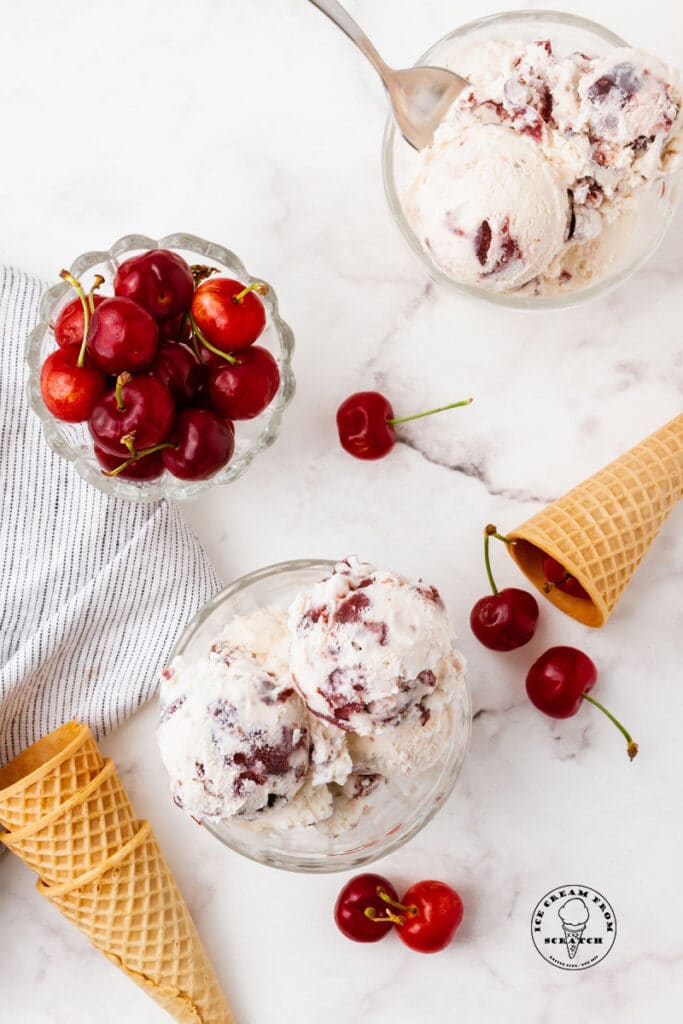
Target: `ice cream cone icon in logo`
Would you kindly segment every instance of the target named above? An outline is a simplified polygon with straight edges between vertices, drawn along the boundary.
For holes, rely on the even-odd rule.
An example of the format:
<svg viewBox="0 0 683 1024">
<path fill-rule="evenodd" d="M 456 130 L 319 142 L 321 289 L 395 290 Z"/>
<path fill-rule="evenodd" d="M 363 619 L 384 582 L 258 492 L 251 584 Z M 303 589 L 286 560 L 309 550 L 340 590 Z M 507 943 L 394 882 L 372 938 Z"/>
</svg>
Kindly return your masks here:
<svg viewBox="0 0 683 1024">
<path fill-rule="evenodd" d="M 597 890 L 585 885 L 573 884 L 557 887 L 549 892 L 535 905 L 531 921 L 531 935 L 534 946 L 546 962 L 561 969 L 570 971 L 583 970 L 600 963 L 611 950 L 616 938 L 616 918 L 614 910 L 609 901 Z"/>
<path fill-rule="evenodd" d="M 565 937 L 568 955 L 571 960 L 575 959 L 584 932 L 591 913 L 581 897 L 572 897 L 559 907 L 558 911 Z"/>
</svg>

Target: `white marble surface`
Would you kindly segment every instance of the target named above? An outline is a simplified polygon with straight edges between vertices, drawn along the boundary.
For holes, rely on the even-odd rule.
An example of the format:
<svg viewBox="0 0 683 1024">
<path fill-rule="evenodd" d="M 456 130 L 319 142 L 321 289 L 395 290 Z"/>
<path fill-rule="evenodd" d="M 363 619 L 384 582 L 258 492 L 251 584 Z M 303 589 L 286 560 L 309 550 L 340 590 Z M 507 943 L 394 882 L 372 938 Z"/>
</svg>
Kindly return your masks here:
<svg viewBox="0 0 683 1024">
<path fill-rule="evenodd" d="M 653 262 L 628 286 L 592 306 L 559 315 L 524 317 L 472 306 L 433 289 L 404 248 L 385 208 L 378 170 L 384 99 L 368 68 L 304 0 L 95 3 L 78 10 L 63 0 L 1 5 L 0 22 L 3 158 L 0 176 L 0 258 L 50 278 L 79 251 L 103 246 L 132 229 L 158 235 L 181 228 L 224 242 L 275 285 L 297 337 L 298 394 L 280 440 L 247 477 L 186 510 L 225 580 L 273 561 L 351 553 L 427 578 L 442 590 L 469 660 L 476 719 L 471 750 L 460 782 L 444 811 L 416 840 L 378 866 L 400 884 L 430 875 L 457 885 L 466 903 L 465 923 L 450 950 L 431 959 L 412 954 L 392 938 L 371 948 L 348 944 L 334 928 L 330 912 L 342 878 L 286 875 L 248 863 L 225 851 L 170 804 L 154 741 L 155 709 L 149 707 L 104 745 L 118 761 L 140 814 L 152 819 L 242 1024 L 407 1024 L 414 1021 L 540 1024 L 633 1020 L 671 1024 L 683 1001 L 681 746 L 682 510 L 673 516 L 605 631 L 592 633 L 545 607 L 539 636 L 520 653 L 500 657 L 478 647 L 467 629 L 468 608 L 485 590 L 480 528 L 491 519 L 505 530 L 681 410 L 683 394 L 681 216 Z M 0 863 L 0 1019 L 28 1024 L 144 1024 L 168 1019 L 36 896 L 29 871 L 6 856 Z M 603 964 L 576 976 L 541 961 L 529 938 L 530 911 L 547 889 L 576 880 L 607 894 L 618 916 L 617 944 Z M 600 666 L 599 696 L 623 716 L 642 746 L 630 767 L 616 732 L 587 707 L 576 719 L 555 724 L 528 705 L 522 685 L 526 667 L 546 645 L 565 642 L 584 647 Z M 333 411 L 347 392 L 372 385 L 384 388 L 402 413 L 474 394 L 476 406 L 411 426 L 390 458 L 375 466 L 352 461 L 337 447 Z M 406 64 L 448 29 L 483 12 L 472 0 L 348 0 L 391 59 Z M 683 14 L 666 0 L 640 7 L 609 0 L 581 0 L 571 5 L 674 63 L 683 64 Z M 496 552 L 499 582 L 519 582 L 511 562 Z"/>
</svg>

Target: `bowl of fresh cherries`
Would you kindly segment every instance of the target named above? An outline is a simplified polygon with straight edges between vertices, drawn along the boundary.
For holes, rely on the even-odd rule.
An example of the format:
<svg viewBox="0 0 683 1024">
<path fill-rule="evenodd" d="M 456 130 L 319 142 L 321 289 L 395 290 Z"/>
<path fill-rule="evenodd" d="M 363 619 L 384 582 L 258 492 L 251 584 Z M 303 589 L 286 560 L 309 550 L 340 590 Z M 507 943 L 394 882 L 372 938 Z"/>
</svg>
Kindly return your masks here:
<svg viewBox="0 0 683 1024">
<path fill-rule="evenodd" d="M 186 234 L 175 234 L 159 240 L 132 234 L 117 241 L 108 251 L 82 254 L 42 298 L 39 322 L 27 341 L 30 404 L 41 420 L 45 439 L 54 452 L 72 462 L 83 479 L 102 490 L 138 502 L 169 498 L 180 500 L 196 496 L 215 484 L 227 483 L 243 475 L 255 457 L 277 439 L 284 410 L 296 390 L 291 365 L 294 342 L 293 332 L 280 316 L 273 287 L 249 274 L 237 256 L 223 247 Z"/>
</svg>

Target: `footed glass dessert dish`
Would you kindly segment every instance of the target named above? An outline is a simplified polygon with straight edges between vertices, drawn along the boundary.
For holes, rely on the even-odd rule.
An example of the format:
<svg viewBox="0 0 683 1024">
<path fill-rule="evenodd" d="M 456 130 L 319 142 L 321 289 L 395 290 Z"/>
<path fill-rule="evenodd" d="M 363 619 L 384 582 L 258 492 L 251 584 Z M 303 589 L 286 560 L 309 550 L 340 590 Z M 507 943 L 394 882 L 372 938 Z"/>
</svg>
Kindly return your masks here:
<svg viewBox="0 0 683 1024">
<path fill-rule="evenodd" d="M 268 285 L 259 296 L 265 310 L 266 324 L 257 342 L 269 351 L 276 360 L 280 376 L 279 389 L 266 409 L 253 419 L 241 420 L 235 423 L 235 450 L 228 464 L 206 479 L 184 480 L 174 476 L 167 470 L 155 480 L 137 480 L 105 475 L 95 456 L 87 423 L 71 423 L 56 419 L 48 410 L 42 397 L 40 382 L 41 367 L 47 357 L 56 347 L 53 329 L 59 313 L 74 297 L 74 290 L 67 282 L 60 282 L 49 289 L 42 298 L 39 321 L 27 340 L 26 357 L 29 366 L 28 395 L 31 406 L 41 421 L 45 440 L 55 453 L 73 463 L 80 476 L 90 484 L 109 494 L 136 502 L 149 502 L 164 498 L 178 501 L 195 497 L 217 484 L 231 483 L 246 472 L 255 458 L 277 440 L 284 411 L 294 395 L 295 383 L 291 364 L 294 346 L 293 332 L 280 316 L 276 292 Z M 114 277 L 118 268 L 125 260 L 150 250 L 167 249 L 177 253 L 191 265 L 202 265 L 215 269 L 219 275 L 236 279 L 248 286 L 264 280 L 250 274 L 236 255 L 224 247 L 189 234 L 176 233 L 157 240 L 141 235 L 129 235 L 120 239 L 107 251 L 92 251 L 79 256 L 70 267 L 70 273 L 81 282 L 87 293 L 98 274 L 106 281 L 97 295 L 111 296 Z"/>
<path fill-rule="evenodd" d="M 442 743 L 429 768 L 410 774 L 391 774 L 383 784 L 358 797 L 360 813 L 346 820 L 338 835 L 327 828 L 325 822 L 284 827 L 266 808 L 253 820 L 238 817 L 202 819 L 202 823 L 222 844 L 251 859 L 270 866 L 292 871 L 321 873 L 347 870 L 368 864 L 393 851 L 415 836 L 446 802 L 459 776 L 468 748 L 472 717 L 469 691 L 463 674 L 456 676 Z M 186 628 L 170 656 L 168 675 L 173 678 L 173 664 L 204 664 L 208 650 L 221 649 L 220 638 L 235 619 L 245 620 L 269 609 L 288 609 L 294 600 L 335 569 L 332 561 L 304 560 L 278 564 L 250 574 L 233 583 L 206 605 Z M 179 719 L 187 691 L 180 687 L 174 706 L 164 705 L 162 688 L 162 729 Z M 179 805 L 185 806 L 186 788 L 175 789 Z M 383 742 L 395 735 L 390 726 L 382 734 Z M 199 780 L 205 780 L 209 775 L 200 764 Z M 211 706 L 222 716 L 221 702 L 212 702 Z M 217 795 L 209 785 L 210 797 Z M 233 654 L 227 655 L 232 665 Z"/>
</svg>

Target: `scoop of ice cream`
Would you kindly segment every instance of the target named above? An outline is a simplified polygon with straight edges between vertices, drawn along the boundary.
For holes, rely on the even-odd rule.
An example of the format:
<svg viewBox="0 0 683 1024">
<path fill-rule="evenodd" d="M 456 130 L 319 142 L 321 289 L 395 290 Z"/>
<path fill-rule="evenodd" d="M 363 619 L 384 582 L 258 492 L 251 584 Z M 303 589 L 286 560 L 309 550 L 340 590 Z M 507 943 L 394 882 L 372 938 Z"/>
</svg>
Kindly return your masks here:
<svg viewBox="0 0 683 1024">
<path fill-rule="evenodd" d="M 463 683 L 464 663 L 455 653 L 443 661 L 437 677 L 437 685 L 434 690 L 423 702 L 419 714 L 410 713 L 396 725 L 381 732 L 365 736 L 349 734 L 348 747 L 355 771 L 361 773 L 377 773 L 384 776 L 410 775 L 431 769 L 442 757 L 453 735 L 455 724 L 450 707 L 456 687 Z"/>
<path fill-rule="evenodd" d="M 170 777 L 174 801 L 194 817 L 216 819 L 238 816 L 248 819 L 292 799 L 304 783 L 311 765 L 311 740 L 306 709 L 291 684 L 287 667 L 284 616 L 275 621 L 269 613 L 259 613 L 260 620 L 234 620 L 204 661 L 190 663 L 178 657 L 164 674 L 161 697 L 162 710 L 158 736 L 161 755 Z"/>
<path fill-rule="evenodd" d="M 606 247 L 599 244 L 600 234 L 623 214 L 632 221 L 635 197 L 647 185 L 683 167 L 683 89 L 679 75 L 648 54 L 621 47 L 602 57 L 557 51 L 549 39 L 530 44 L 512 40 L 489 40 L 455 53 L 446 63 L 471 83 L 459 96 L 437 131 L 433 145 L 420 153 L 417 174 L 405 198 L 405 210 L 419 241 L 445 273 L 453 279 L 499 291 L 525 288 L 525 293 L 539 295 L 576 290 L 604 276 L 613 264 L 612 243 L 617 236 L 626 242 L 626 232 L 614 232 Z M 563 258 L 570 247 L 573 266 L 585 268 L 585 274 L 566 269 Z M 528 156 L 521 162 L 519 145 L 509 143 L 510 135 L 526 142 Z M 574 251 L 581 245 L 587 250 L 582 256 Z"/>
<path fill-rule="evenodd" d="M 290 669 L 294 683 L 310 711 L 341 729 L 368 735 L 398 723 L 413 709 L 419 708 L 436 687 L 441 664 L 452 651 L 447 613 L 436 590 L 421 583 L 415 584 L 391 572 L 382 572 L 353 558 L 337 564 L 333 573 L 296 599 L 290 610 Z"/>
<path fill-rule="evenodd" d="M 661 155 L 663 144 L 668 138 L 679 114 L 680 104 L 673 96 L 674 88 L 667 80 L 668 70 L 653 58 L 635 51 L 620 50 L 615 53 L 592 62 L 590 69 L 581 78 L 578 84 L 579 110 L 579 124 L 590 133 L 593 141 L 593 159 L 598 166 L 622 168 L 633 163 L 652 147 Z"/>
<path fill-rule="evenodd" d="M 582 898 L 574 897 L 566 901 L 558 910 L 558 914 L 565 925 L 577 927 L 585 924 L 589 918 L 589 912 Z"/>
<path fill-rule="evenodd" d="M 461 282 L 481 285 L 493 290 L 507 290 L 520 287 L 543 271 L 563 246 L 568 231 L 570 214 L 567 192 L 553 166 L 533 139 L 501 125 L 471 124 L 464 127 L 447 124 L 439 128 L 433 145 L 425 155 L 408 207 L 416 234 L 445 273 Z"/>
</svg>

